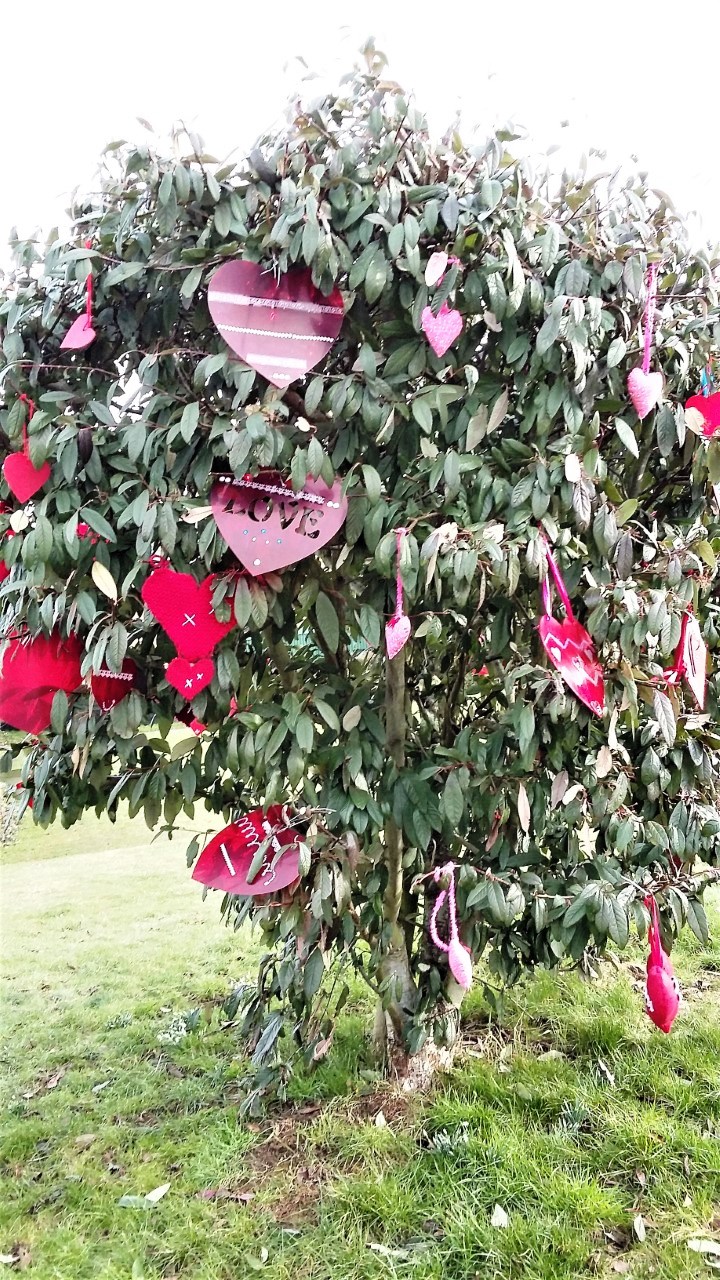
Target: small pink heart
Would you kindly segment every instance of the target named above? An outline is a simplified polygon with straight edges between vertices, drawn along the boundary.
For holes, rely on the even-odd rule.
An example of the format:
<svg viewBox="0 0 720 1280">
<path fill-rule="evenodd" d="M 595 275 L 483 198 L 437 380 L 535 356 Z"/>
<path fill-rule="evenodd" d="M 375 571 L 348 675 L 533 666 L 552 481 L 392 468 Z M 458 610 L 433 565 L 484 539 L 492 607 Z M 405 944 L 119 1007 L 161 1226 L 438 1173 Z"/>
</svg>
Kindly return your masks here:
<svg viewBox="0 0 720 1280">
<path fill-rule="evenodd" d="M 411 625 L 409 617 L 403 613 L 392 617 L 386 625 L 385 630 L 386 645 L 388 656 L 392 659 L 398 654 L 407 642 L 411 634 Z"/>
<path fill-rule="evenodd" d="M 636 367 L 630 371 L 627 381 L 628 393 L 639 418 L 643 420 L 654 407 L 661 402 L 663 390 L 663 378 L 660 372 L 645 373 L 641 367 Z"/>
<path fill-rule="evenodd" d="M 168 664 L 166 671 L 166 677 L 168 681 L 186 700 L 190 701 L 200 692 L 210 684 L 215 673 L 215 664 L 212 658 L 205 658 L 194 663 L 178 656 Z"/>
<path fill-rule="evenodd" d="M 449 967 L 457 983 L 465 990 L 469 990 L 472 985 L 472 959 L 468 948 L 456 937 L 451 939 L 448 950 Z"/>
<path fill-rule="evenodd" d="M 84 313 L 75 319 L 60 345 L 60 350 L 75 350 L 80 351 L 86 349 L 94 341 L 96 334 L 85 312 Z"/>
<path fill-rule="evenodd" d="M 431 307 L 427 306 L 422 310 L 421 325 L 431 347 L 438 357 L 442 357 L 461 333 L 463 329 L 463 319 L 458 311 L 449 308 L 446 301 L 441 307 L 436 317 L 433 313 Z"/>
<path fill-rule="evenodd" d="M 36 468 L 27 454 L 22 451 L 8 455 L 3 464 L 3 475 L 12 493 L 21 503 L 25 503 L 47 482 L 51 474 L 51 468 L 47 460 L 41 467 Z"/>
</svg>

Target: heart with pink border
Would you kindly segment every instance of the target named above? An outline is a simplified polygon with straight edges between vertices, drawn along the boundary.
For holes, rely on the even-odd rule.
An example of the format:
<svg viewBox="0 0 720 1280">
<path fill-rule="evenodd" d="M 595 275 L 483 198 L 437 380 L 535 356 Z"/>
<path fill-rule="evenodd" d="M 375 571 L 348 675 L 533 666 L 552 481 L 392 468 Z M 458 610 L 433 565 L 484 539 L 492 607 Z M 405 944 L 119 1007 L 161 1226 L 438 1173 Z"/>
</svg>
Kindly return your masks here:
<svg viewBox="0 0 720 1280">
<path fill-rule="evenodd" d="M 280 482 L 280 476 L 264 476 L 231 482 L 223 481 L 214 485 L 211 494 L 211 503 L 214 519 L 223 538 L 250 574 L 256 576 L 283 569 L 315 553 L 333 539 L 344 523 L 347 515 L 348 501 L 342 494 L 342 483 L 338 478 L 330 489 L 323 481 L 308 478 L 302 492 L 295 493 Z"/>
</svg>

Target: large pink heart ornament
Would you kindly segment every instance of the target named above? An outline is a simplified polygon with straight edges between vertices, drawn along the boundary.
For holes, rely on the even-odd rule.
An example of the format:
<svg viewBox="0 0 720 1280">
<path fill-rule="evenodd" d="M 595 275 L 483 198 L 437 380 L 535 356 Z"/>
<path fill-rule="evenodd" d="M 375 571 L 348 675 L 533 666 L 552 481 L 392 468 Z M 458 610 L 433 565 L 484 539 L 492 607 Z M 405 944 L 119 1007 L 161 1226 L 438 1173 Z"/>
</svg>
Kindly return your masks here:
<svg viewBox="0 0 720 1280">
<path fill-rule="evenodd" d="M 255 577 L 285 568 L 315 553 L 333 539 L 344 523 L 347 515 L 348 501 L 342 494 L 339 478 L 330 489 L 323 481 L 308 478 L 302 491 L 296 494 L 273 475 L 268 479 L 247 477 L 240 481 L 222 481 L 214 485 L 211 494 L 212 512 L 220 533 L 248 572 Z"/>
<path fill-rule="evenodd" d="M 463 329 L 463 320 L 458 310 L 449 308 L 445 301 L 440 308 L 436 316 L 429 305 L 423 309 L 421 320 L 421 326 L 433 351 L 438 357 L 442 357 L 461 333 Z"/>
<path fill-rule="evenodd" d="M 213 275 L 208 292 L 208 303 L 211 316 L 222 336 L 234 352 L 276 387 L 285 388 L 292 381 L 302 377 L 330 351 L 340 332 L 344 316 L 343 297 L 337 287 L 326 297 L 313 284 L 310 270 L 294 268 L 277 278 L 271 270 L 249 261 L 233 260 L 222 265 Z"/>
<path fill-rule="evenodd" d="M 75 319 L 60 345 L 60 350 L 82 351 L 89 347 L 95 339 L 96 334 L 86 313 L 84 312 Z"/>
<path fill-rule="evenodd" d="M 265 812 L 259 809 L 247 813 L 240 821 L 225 828 L 209 842 L 193 869 L 193 878 L 209 887 L 242 896 L 261 896 L 286 888 L 299 879 L 299 848 L 297 832 L 287 825 L 287 817 L 282 805 L 273 805 Z M 249 883 L 247 877 L 262 850 L 261 864 Z"/>
<path fill-rule="evenodd" d="M 540 621 L 539 628 L 542 643 L 553 665 L 557 668 L 566 684 L 591 711 L 600 716 L 604 715 L 604 684 L 603 673 L 590 635 L 574 617 L 568 617 L 561 621 L 546 614 Z"/>
<path fill-rule="evenodd" d="M 641 421 L 661 402 L 663 390 L 663 378 L 660 372 L 645 372 L 640 366 L 630 370 L 627 381 L 628 394 Z"/>
<path fill-rule="evenodd" d="M 696 410 L 701 416 L 703 421 L 702 434 L 707 437 L 713 437 L 720 429 L 720 392 L 716 392 L 706 395 L 702 393 L 693 396 L 686 402 L 685 409 Z"/>
</svg>

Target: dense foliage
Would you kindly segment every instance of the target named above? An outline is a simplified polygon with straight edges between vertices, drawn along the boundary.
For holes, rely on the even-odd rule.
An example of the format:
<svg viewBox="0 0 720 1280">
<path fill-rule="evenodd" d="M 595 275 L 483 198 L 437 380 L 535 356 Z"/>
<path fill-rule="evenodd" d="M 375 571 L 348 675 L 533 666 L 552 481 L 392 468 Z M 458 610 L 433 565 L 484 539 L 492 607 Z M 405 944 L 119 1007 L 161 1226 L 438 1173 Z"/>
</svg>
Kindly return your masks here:
<svg viewBox="0 0 720 1280">
<path fill-rule="evenodd" d="M 79 631 L 86 646 L 85 669 L 119 668 L 127 653 L 141 665 L 147 684 L 104 715 L 85 692 L 55 698 L 52 730 L 31 747 L 23 768 L 37 823 L 74 822 L 88 807 L 114 814 L 122 801 L 154 827 L 206 809 L 224 815 L 279 801 L 307 807 L 308 864 L 299 887 L 277 902 L 227 900 L 228 915 L 258 920 L 271 946 L 245 1014 L 261 1068 L 282 1045 L 279 996 L 309 1054 L 322 1052 L 346 987 L 320 983 L 331 957 L 343 953 L 381 993 L 395 1031 L 416 1051 L 457 994 L 426 935 L 426 873 L 450 857 L 461 864 L 458 901 L 464 939 L 500 981 L 515 980 L 527 965 L 580 961 L 645 924 L 643 886 L 658 889 L 668 938 L 686 919 L 701 938 L 706 930 L 696 862 L 716 864 L 719 845 L 717 687 L 711 678 L 705 715 L 697 714 L 686 692 L 654 681 L 673 658 L 685 606 L 694 604 L 710 650 L 718 648 L 717 607 L 711 596 L 720 537 L 713 483 L 720 480 L 720 447 L 688 431 L 682 406 L 720 338 L 717 259 L 691 248 L 669 201 L 640 178 L 568 173 L 554 181 L 515 154 L 507 133 L 469 147 L 456 134 L 436 146 L 416 108 L 389 82 L 373 54 L 331 100 L 294 113 L 282 135 L 262 138 L 246 164 L 220 166 L 192 139 L 188 155 L 117 143 L 106 151 L 100 191 L 75 205 L 71 239 L 14 243 L 16 269 L 2 293 L 2 447 L 18 448 L 28 394 L 39 406 L 30 426 L 31 456 L 52 462 L 52 477 L 2 549 L 12 573 L 1 589 L 4 629 Z M 341 335 L 322 367 L 283 393 L 269 386 L 229 352 L 208 316 L 206 289 L 215 266 L 232 256 L 309 268 L 324 293 L 339 284 L 347 311 Z M 271 467 L 290 475 L 296 489 L 310 476 L 342 476 L 350 498 L 349 519 L 335 543 L 291 570 L 259 580 L 240 575 L 208 509 L 212 475 Z M 217 572 L 216 610 L 238 622 L 218 651 L 216 680 L 192 705 L 207 732 L 170 744 L 167 734 L 183 703 L 163 677 L 173 648 L 139 599 L 150 557 L 159 552 L 198 578 Z M 540 528 L 556 547 L 572 598 L 597 645 L 607 676 L 607 715 L 594 718 L 563 686 L 538 645 Z M 666 379 L 664 404 L 640 424 L 625 392 L 628 370 L 638 362 L 645 272 L 660 262 L 656 362 Z M 387 663 L 381 633 L 394 604 L 394 532 L 407 526 L 402 578 L 415 635 L 401 656 Z M 466 322 L 463 334 L 443 359 L 434 357 L 420 328 L 421 311 L 453 297 Z M 80 308 L 87 269 L 95 276 L 96 342 L 77 356 L 59 351 L 60 340 Z M 460 259 L 434 291 L 424 284 L 425 266 L 435 248 Z M 95 560 L 110 570 L 118 599 L 96 571 Z"/>
</svg>

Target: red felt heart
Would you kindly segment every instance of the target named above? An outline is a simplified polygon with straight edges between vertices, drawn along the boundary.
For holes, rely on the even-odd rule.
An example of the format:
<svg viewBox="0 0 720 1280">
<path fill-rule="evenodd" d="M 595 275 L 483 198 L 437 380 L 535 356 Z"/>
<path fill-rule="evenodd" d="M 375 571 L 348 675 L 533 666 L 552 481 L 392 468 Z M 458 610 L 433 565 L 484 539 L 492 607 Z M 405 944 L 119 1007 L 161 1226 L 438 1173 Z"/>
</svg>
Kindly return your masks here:
<svg viewBox="0 0 720 1280">
<path fill-rule="evenodd" d="M 720 392 L 706 395 L 701 393 L 691 397 L 686 403 L 685 408 L 694 410 L 700 413 L 703 419 L 703 435 L 710 437 L 715 435 L 720 428 Z"/>
<path fill-rule="evenodd" d="M 37 734 L 49 728 L 54 694 L 61 689 L 68 693 L 73 692 L 82 683 L 80 671 L 82 644 L 76 635 L 63 640 L 58 634 L 52 636 L 18 637 L 11 639 L 4 653 L 0 673 L 0 721 L 22 731 Z"/>
<path fill-rule="evenodd" d="M 604 682 L 602 669 L 597 659 L 592 639 L 588 633 L 574 617 L 561 621 L 546 615 L 540 620 L 539 627 L 542 643 L 552 663 L 560 672 L 566 684 L 592 712 L 600 716 L 604 715 Z"/>
<path fill-rule="evenodd" d="M 90 682 L 91 690 L 102 712 L 108 712 L 126 697 L 136 685 L 138 670 L 136 664 L 132 659 L 126 658 L 122 665 L 122 673 L 116 673 L 106 669 L 91 675 Z"/>
<path fill-rule="evenodd" d="M 96 334 L 85 312 L 75 319 L 60 345 L 60 350 L 84 350 L 94 341 Z"/>
<path fill-rule="evenodd" d="M 50 464 L 46 461 L 39 468 L 35 467 L 30 458 L 25 452 L 21 451 L 7 456 L 3 464 L 3 475 L 11 491 L 20 503 L 24 503 L 36 493 L 47 481 L 51 474 Z"/>
<path fill-rule="evenodd" d="M 279 483 L 279 477 L 272 475 L 263 479 L 215 484 L 210 495 L 214 518 L 223 537 L 250 574 L 256 576 L 287 567 L 314 553 L 333 539 L 347 517 L 348 501 L 341 493 L 341 482 L 337 479 L 331 489 L 321 481 L 308 479 L 302 492 L 297 494 Z M 273 493 L 254 485 L 281 490 Z"/>
<path fill-rule="evenodd" d="M 185 659 L 178 656 L 170 662 L 166 669 L 166 677 L 169 683 L 185 698 L 190 701 L 200 692 L 210 684 L 215 673 L 215 663 L 211 657 L 194 662 Z"/>
<path fill-rule="evenodd" d="M 223 338 L 237 355 L 274 385 L 283 388 L 312 369 L 331 349 L 341 329 L 344 313 L 342 296 L 336 287 L 327 298 L 313 285 L 311 271 L 294 268 L 276 279 L 272 271 L 249 261 L 234 260 L 223 264 L 212 277 L 208 295 L 209 311 Z"/>
<path fill-rule="evenodd" d="M 421 320 L 422 328 L 435 354 L 439 357 L 443 356 L 463 330 L 463 319 L 458 311 L 449 308 L 446 301 L 440 308 L 436 316 L 429 305 L 423 309 Z"/>
<path fill-rule="evenodd" d="M 173 642 L 180 656 L 193 661 L 211 654 L 215 647 L 235 625 L 233 620 L 222 622 L 215 615 L 212 605 L 212 596 L 216 575 L 211 575 L 199 583 L 190 574 L 178 573 L 164 563 L 150 574 L 141 591 L 142 599 Z"/>
<path fill-rule="evenodd" d="M 210 887 L 241 896 L 260 896 L 286 888 L 299 878 L 299 849 L 297 832 L 288 826 L 283 806 L 276 805 L 270 807 L 265 814 L 262 810 L 251 811 L 237 823 L 230 825 L 213 838 L 199 858 L 193 871 L 193 878 Z M 250 884 L 246 878 L 256 854 L 267 840 L 267 846 L 262 866 Z"/>
</svg>

